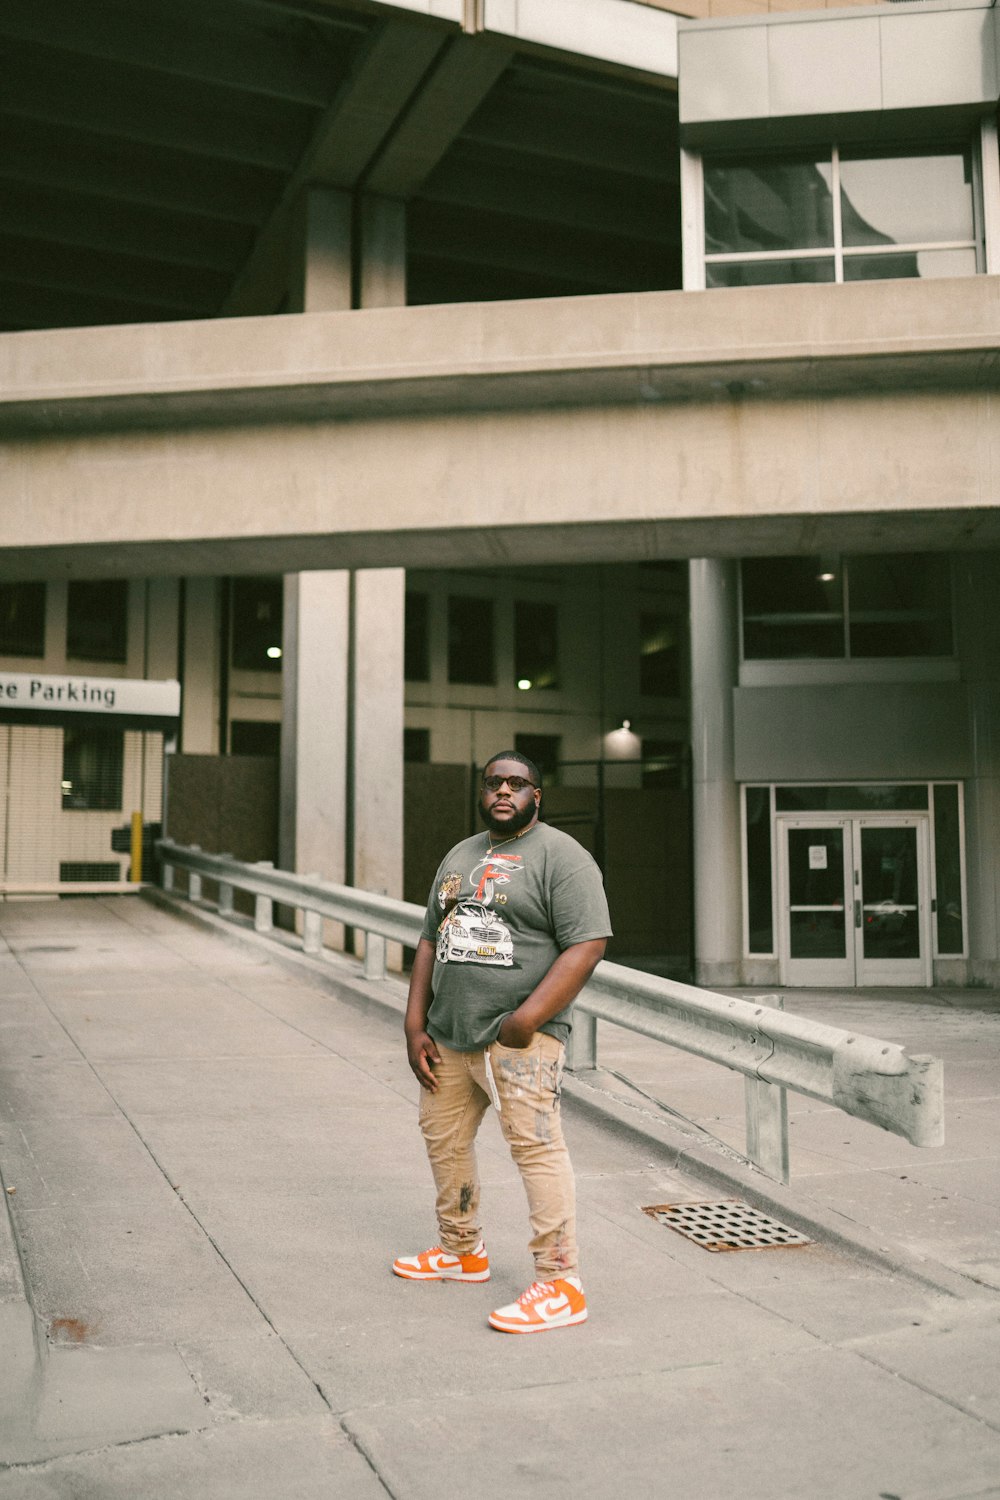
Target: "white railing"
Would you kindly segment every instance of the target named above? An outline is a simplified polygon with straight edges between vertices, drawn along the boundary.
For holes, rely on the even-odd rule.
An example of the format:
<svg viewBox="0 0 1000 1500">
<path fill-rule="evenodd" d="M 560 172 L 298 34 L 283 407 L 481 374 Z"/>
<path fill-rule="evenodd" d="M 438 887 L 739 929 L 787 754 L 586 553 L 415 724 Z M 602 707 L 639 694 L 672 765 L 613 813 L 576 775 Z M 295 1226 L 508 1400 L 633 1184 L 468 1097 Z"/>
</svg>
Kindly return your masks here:
<svg viewBox="0 0 1000 1500">
<path fill-rule="evenodd" d="M 787 1089 L 820 1100 L 924 1147 L 943 1145 L 943 1064 L 936 1058 L 907 1054 L 901 1046 L 783 1012 L 778 995 L 745 1000 L 686 985 L 609 962 L 601 962 L 577 1002 L 567 1065 L 577 1073 L 597 1066 L 597 1021 L 604 1020 L 744 1074 L 748 1158 L 769 1176 L 788 1182 Z M 156 844 L 163 866 L 163 889 L 173 893 L 175 869 L 187 871 L 189 901 L 202 902 L 204 878 L 218 883 L 217 912 L 232 917 L 236 889 L 255 897 L 254 929 L 261 934 L 272 931 L 275 902 L 302 912 L 302 947 L 307 954 L 321 955 L 324 918 L 365 932 L 364 976 L 375 981 L 385 976 L 385 942 L 417 946 L 425 909 L 411 903 L 275 869 L 270 863 L 247 864 L 165 840 Z"/>
</svg>

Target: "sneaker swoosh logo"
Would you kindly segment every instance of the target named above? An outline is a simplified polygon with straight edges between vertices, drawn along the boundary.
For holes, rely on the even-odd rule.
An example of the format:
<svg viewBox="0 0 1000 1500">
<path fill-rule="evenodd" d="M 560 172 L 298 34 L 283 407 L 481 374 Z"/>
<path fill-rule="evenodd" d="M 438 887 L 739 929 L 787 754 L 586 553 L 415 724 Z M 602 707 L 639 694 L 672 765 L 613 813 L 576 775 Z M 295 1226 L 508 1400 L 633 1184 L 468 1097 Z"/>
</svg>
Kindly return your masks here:
<svg viewBox="0 0 1000 1500">
<path fill-rule="evenodd" d="M 435 1255 L 428 1258 L 429 1268 L 435 1271 L 440 1271 L 448 1269 L 454 1269 L 461 1264 L 453 1257 L 446 1255 Z"/>
<path fill-rule="evenodd" d="M 537 1303 L 535 1309 L 539 1317 L 544 1320 L 555 1316 L 562 1311 L 570 1309 L 570 1300 L 564 1293 L 555 1298 L 547 1298 Z"/>
</svg>

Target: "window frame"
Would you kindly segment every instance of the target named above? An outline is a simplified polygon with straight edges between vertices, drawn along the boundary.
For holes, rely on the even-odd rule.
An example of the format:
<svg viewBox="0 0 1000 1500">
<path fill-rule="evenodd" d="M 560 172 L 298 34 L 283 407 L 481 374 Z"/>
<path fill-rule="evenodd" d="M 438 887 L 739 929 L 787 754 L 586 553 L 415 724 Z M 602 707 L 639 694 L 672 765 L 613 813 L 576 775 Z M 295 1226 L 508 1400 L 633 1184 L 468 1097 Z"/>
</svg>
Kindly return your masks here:
<svg viewBox="0 0 1000 1500">
<path fill-rule="evenodd" d="M 31 638 L 30 645 L 39 649 L 23 649 L 27 643 L 27 636 L 15 641 L 14 634 L 3 635 L 4 626 L 0 626 L 0 659 L 33 660 L 42 661 L 45 657 L 46 630 L 48 621 L 48 585 L 44 580 L 9 581 L 0 587 L 0 591 L 10 591 L 11 615 L 16 616 L 23 611 L 25 602 L 29 604 L 29 612 L 38 613 L 38 633 Z"/>
<path fill-rule="evenodd" d="M 99 813 L 120 812 L 124 810 L 126 755 L 124 729 L 112 723 L 95 724 L 84 721 L 63 726 L 60 760 L 61 766 L 61 811 L 65 813 Z M 88 740 L 100 751 L 107 746 L 111 749 L 110 762 L 98 770 L 96 775 L 79 783 L 87 792 L 76 794 L 87 796 L 85 801 L 68 801 L 74 784 L 67 773 L 74 768 L 67 761 L 75 737 L 77 745 Z M 101 777 L 107 777 L 108 795 L 91 801 L 93 785 L 101 786 Z"/>
<path fill-rule="evenodd" d="M 750 559 L 741 559 L 738 571 L 738 602 L 739 658 L 741 673 L 744 667 L 772 667 L 777 663 L 792 663 L 798 666 L 823 667 L 868 667 L 873 663 L 898 662 L 907 664 L 928 663 L 937 666 L 956 662 L 958 649 L 956 626 L 954 569 L 949 555 L 945 554 L 948 573 L 948 618 L 950 630 L 950 649 L 947 653 L 901 655 L 889 653 L 878 655 L 851 653 L 851 600 L 850 573 L 852 561 L 873 554 L 857 553 L 842 553 L 828 559 L 836 564 L 839 576 L 841 644 L 842 649 L 838 655 L 750 656 L 746 655 L 743 562 Z M 905 556 L 910 554 L 883 554 L 889 556 Z"/>
<path fill-rule="evenodd" d="M 121 579 L 98 580 L 73 578 L 66 581 L 65 656 L 66 661 L 125 668 L 128 663 L 132 593 L 129 581 Z M 91 590 L 104 603 L 110 600 L 116 603 L 115 610 L 105 609 L 105 618 L 108 625 L 109 645 L 106 650 L 85 650 L 85 646 L 93 646 L 94 642 L 80 636 L 78 622 L 87 616 L 85 610 L 74 597 L 74 591 Z"/>
<path fill-rule="evenodd" d="M 706 159 L 711 163 L 716 154 L 710 153 L 701 156 L 698 256 L 700 287 L 712 290 L 725 290 L 733 288 L 708 286 L 708 267 L 715 265 L 742 265 L 815 260 L 834 261 L 834 282 L 802 283 L 781 280 L 767 285 L 846 284 L 844 272 L 845 260 L 935 251 L 972 250 L 975 256 L 975 275 L 986 273 L 989 258 L 986 230 L 986 208 L 984 200 L 983 145 L 981 131 L 971 133 L 964 144 L 954 143 L 955 153 L 968 151 L 970 156 L 973 221 L 973 238 L 969 240 L 903 242 L 881 245 L 845 246 L 843 240 L 843 220 L 841 196 L 841 146 L 837 141 L 824 146 L 831 171 L 830 191 L 832 204 L 833 240 L 832 244 L 801 249 L 707 252 L 704 195 L 704 175 Z M 913 157 L 948 154 L 947 145 L 910 142 L 908 148 L 893 152 L 886 149 L 886 160 L 893 155 Z M 803 148 L 767 154 L 774 161 L 803 156 Z M 717 158 L 721 165 L 727 156 L 735 162 L 738 153 L 719 152 Z M 873 144 L 871 159 L 877 159 L 877 144 Z M 813 154 L 821 161 L 818 147 Z M 854 159 L 853 146 L 848 157 Z"/>
</svg>

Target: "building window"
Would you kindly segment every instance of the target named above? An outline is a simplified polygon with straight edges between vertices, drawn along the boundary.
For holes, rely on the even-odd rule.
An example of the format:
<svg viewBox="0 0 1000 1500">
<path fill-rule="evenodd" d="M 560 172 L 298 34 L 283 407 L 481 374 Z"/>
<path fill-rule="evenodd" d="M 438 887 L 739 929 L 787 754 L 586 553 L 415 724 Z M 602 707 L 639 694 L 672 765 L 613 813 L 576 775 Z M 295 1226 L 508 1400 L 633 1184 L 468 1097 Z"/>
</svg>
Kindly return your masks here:
<svg viewBox="0 0 1000 1500">
<path fill-rule="evenodd" d="M 858 280 L 973 275 L 984 268 L 981 240 L 976 227 L 973 154 L 970 148 L 922 152 L 876 152 L 834 147 L 826 152 L 766 159 L 706 158 L 704 165 L 705 283 L 708 288 L 796 282 L 841 282 Z"/>
<path fill-rule="evenodd" d="M 962 871 L 960 791 L 958 784 L 943 783 L 933 785 L 933 823 L 935 872 L 937 953 L 941 956 L 955 956 L 965 952 Z"/>
<path fill-rule="evenodd" d="M 448 598 L 448 681 L 455 684 L 494 685 L 496 678 L 495 663 L 494 610 L 492 599 L 475 596 L 453 595 Z"/>
<path fill-rule="evenodd" d="M 514 673 L 518 689 L 529 690 L 555 689 L 559 687 L 558 607 L 551 603 L 528 601 L 514 601 Z"/>
<path fill-rule="evenodd" d="M 62 807 L 67 810 L 120 810 L 122 806 L 124 743 L 123 731 L 111 728 L 84 726 L 67 726 L 63 732 Z"/>
<path fill-rule="evenodd" d="M 775 807 L 778 812 L 807 813 L 869 812 L 873 813 L 926 811 L 928 807 L 928 789 L 926 783 L 901 783 L 896 784 L 793 785 L 779 786 L 775 788 Z"/>
<path fill-rule="evenodd" d="M 687 785 L 688 750 L 686 745 L 676 741 L 656 738 L 642 738 L 641 743 L 641 785 L 645 789 L 682 788 Z"/>
<path fill-rule="evenodd" d="M 280 753 L 281 723 L 271 721 L 233 720 L 230 725 L 230 754 L 235 755 L 278 757 Z"/>
<path fill-rule="evenodd" d="M 68 585 L 67 600 L 67 656 L 72 659 L 97 662 L 124 663 L 126 659 L 127 631 L 128 583 L 124 580 L 105 580 L 95 581 L 71 580 Z"/>
<path fill-rule="evenodd" d="M 427 682 L 430 675 L 429 602 L 427 594 L 408 590 L 405 595 L 404 658 L 404 676 L 407 681 Z"/>
<path fill-rule="evenodd" d="M 680 669 L 680 656 L 677 621 L 666 613 L 642 611 L 639 616 L 640 654 L 639 671 L 639 692 L 643 697 L 678 698 L 681 692 Z"/>
<path fill-rule="evenodd" d="M 930 554 L 853 557 L 848 562 L 849 573 L 848 586 L 849 656 L 856 657 L 948 656 L 952 653 L 950 577 L 946 559 Z"/>
<path fill-rule="evenodd" d="M 404 728 L 403 737 L 403 758 L 405 763 L 415 763 L 426 764 L 430 762 L 430 731 L 426 728 Z"/>
<path fill-rule="evenodd" d="M 748 953 L 756 955 L 772 955 L 774 951 L 774 936 L 772 886 L 771 795 L 769 786 L 748 786 L 744 789 L 745 803 L 745 873 L 747 900 Z"/>
<path fill-rule="evenodd" d="M 890 554 L 847 558 L 832 556 L 780 557 L 744 559 L 741 565 L 743 660 L 808 659 L 853 659 L 949 656 L 953 649 L 950 569 L 947 557 L 935 554 Z"/>
<path fill-rule="evenodd" d="M 551 786 L 558 782 L 559 765 L 561 757 L 561 736 L 530 733 L 516 733 L 514 741 L 514 749 L 529 758 L 539 769 L 546 783 Z"/>
<path fill-rule="evenodd" d="M 44 582 L 13 582 L 0 585 L 0 656 L 44 657 L 45 651 L 44 641 L 46 586 Z"/>
<path fill-rule="evenodd" d="M 283 623 L 283 580 L 281 576 L 233 578 L 231 596 L 231 664 L 235 670 L 279 672 L 281 668 Z"/>
</svg>

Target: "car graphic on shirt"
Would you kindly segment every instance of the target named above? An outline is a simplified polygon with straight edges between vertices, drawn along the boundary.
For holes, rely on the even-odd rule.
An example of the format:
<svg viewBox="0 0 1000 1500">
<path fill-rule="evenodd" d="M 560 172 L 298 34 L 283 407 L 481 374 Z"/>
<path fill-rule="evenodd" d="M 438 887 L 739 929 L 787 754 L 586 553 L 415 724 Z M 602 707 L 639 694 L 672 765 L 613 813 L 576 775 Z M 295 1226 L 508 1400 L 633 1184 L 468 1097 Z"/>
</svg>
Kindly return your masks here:
<svg viewBox="0 0 1000 1500">
<path fill-rule="evenodd" d="M 438 929 L 437 958 L 441 963 L 464 962 L 513 967 L 513 942 L 509 928 L 494 912 L 477 902 L 467 900 L 458 902 Z"/>
</svg>

